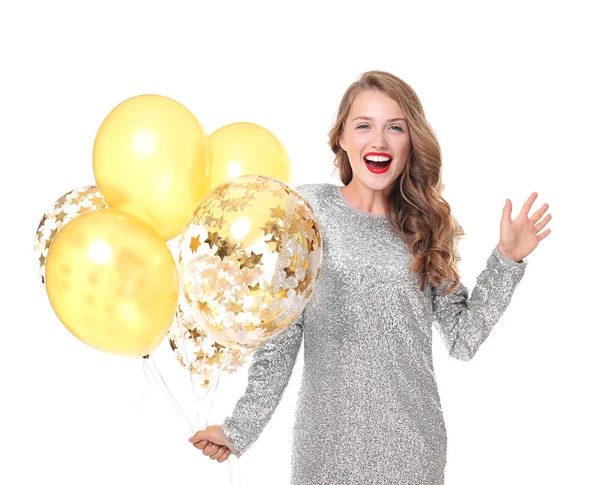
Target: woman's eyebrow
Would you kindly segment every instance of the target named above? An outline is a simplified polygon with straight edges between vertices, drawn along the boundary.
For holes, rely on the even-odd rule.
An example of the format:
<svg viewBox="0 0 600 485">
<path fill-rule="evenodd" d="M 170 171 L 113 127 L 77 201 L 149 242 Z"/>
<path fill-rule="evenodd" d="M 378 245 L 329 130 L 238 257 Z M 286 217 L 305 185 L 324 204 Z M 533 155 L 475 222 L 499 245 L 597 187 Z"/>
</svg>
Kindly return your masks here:
<svg viewBox="0 0 600 485">
<path fill-rule="evenodd" d="M 374 119 L 372 117 L 364 116 L 358 116 L 351 121 L 355 121 L 359 119 L 372 120 Z M 406 119 L 404 118 L 395 118 L 387 120 L 389 122 L 402 121 L 406 121 Z"/>
</svg>

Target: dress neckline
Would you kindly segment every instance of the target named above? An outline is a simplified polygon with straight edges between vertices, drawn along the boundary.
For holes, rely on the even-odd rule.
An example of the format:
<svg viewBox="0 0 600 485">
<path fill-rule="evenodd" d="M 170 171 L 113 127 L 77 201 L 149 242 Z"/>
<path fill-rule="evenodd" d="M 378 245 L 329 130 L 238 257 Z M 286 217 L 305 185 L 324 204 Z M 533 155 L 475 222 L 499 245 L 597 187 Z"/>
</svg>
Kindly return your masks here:
<svg viewBox="0 0 600 485">
<path fill-rule="evenodd" d="M 346 198 L 341 190 L 341 186 L 335 185 L 335 191 L 341 201 L 349 208 L 354 212 L 361 215 L 374 219 L 385 220 L 388 214 L 379 214 L 368 212 L 358 208 L 351 204 L 349 200 Z"/>
</svg>

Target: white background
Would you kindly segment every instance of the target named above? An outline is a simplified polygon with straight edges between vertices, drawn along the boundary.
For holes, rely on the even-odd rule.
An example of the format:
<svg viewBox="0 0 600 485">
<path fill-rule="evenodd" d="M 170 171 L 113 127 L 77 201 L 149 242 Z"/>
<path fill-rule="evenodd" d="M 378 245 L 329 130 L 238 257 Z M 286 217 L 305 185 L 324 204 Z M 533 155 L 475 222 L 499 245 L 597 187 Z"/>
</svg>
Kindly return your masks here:
<svg viewBox="0 0 600 485">
<path fill-rule="evenodd" d="M 434 361 L 449 435 L 447 485 L 600 483 L 594 462 L 599 457 L 598 258 L 597 204 L 599 108 L 598 19 L 587 2 L 505 2 L 442 3 L 388 1 L 348 2 L 214 2 L 6 2 L 0 11 L 1 83 L 0 193 L 2 213 L 1 238 L 0 433 L 2 444 L 0 482 L 10 484 L 57 482 L 64 484 L 193 483 L 229 483 L 229 465 L 212 462 L 187 442 L 189 431 L 159 389 L 145 379 L 140 361 L 103 354 L 77 341 L 55 317 L 37 275 L 32 241 L 41 215 L 64 191 L 94 183 L 91 154 L 96 132 L 110 109 L 131 96 L 149 93 L 168 95 L 188 107 L 209 132 L 234 121 L 252 121 L 271 129 L 285 145 L 293 162 L 293 185 L 336 181 L 326 136 L 345 88 L 363 71 L 382 68 L 400 76 L 416 90 L 442 145 L 447 200 L 468 234 L 460 243 L 462 279 L 470 289 L 498 240 L 501 214 L 506 197 L 513 201 L 514 217 L 533 190 L 540 193 L 533 210 L 549 202 L 552 234 L 528 257 L 529 265 L 508 309 L 472 362 L 452 360 L 434 332 Z M 283 400 L 261 437 L 240 461 L 244 484 L 287 484 L 290 470 L 292 421 L 303 361 L 301 353 Z M 220 423 L 244 391 L 246 369 L 222 381 L 210 423 Z M 181 402 L 189 402 L 183 375 L 164 352 L 157 355 Z M 327 454 L 315 436 L 315 454 Z"/>
</svg>

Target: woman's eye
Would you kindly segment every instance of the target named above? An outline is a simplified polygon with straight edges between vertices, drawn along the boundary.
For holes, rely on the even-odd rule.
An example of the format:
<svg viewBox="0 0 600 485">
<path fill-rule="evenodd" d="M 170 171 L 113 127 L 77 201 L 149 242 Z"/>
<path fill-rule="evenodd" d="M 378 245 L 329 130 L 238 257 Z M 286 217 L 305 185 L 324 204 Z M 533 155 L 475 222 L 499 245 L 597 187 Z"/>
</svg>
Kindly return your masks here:
<svg viewBox="0 0 600 485">
<path fill-rule="evenodd" d="M 357 129 L 362 129 L 363 127 L 368 128 L 368 125 L 366 124 L 362 124 L 357 126 Z M 403 131 L 402 127 L 394 125 L 390 128 L 394 128 L 402 132 Z"/>
</svg>

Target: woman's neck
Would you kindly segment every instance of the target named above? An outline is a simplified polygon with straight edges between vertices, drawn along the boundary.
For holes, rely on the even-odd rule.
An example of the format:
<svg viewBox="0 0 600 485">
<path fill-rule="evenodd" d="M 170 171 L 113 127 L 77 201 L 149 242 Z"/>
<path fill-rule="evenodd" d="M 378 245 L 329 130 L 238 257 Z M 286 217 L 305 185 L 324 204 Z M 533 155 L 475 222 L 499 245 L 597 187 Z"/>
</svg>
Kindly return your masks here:
<svg viewBox="0 0 600 485">
<path fill-rule="evenodd" d="M 389 196 L 393 188 L 391 185 L 382 190 L 374 190 L 354 179 L 347 185 L 340 188 L 344 196 L 352 205 L 363 211 L 381 215 L 385 215 L 388 203 Z"/>
</svg>

